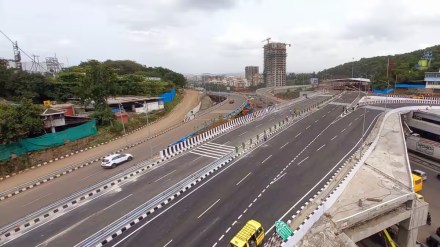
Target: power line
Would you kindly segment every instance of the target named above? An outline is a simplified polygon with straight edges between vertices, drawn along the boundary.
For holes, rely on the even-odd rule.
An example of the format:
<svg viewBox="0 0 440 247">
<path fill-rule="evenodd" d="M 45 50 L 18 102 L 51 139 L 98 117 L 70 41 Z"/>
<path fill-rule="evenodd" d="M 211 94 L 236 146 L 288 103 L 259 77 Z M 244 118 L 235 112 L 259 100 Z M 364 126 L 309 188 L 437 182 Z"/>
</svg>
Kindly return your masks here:
<svg viewBox="0 0 440 247">
<path fill-rule="evenodd" d="M 0 34 L 1 32 L 4 36 L 5 37 L 14 45 L 16 43 L 10 38 L 0 29 Z M 20 51 L 24 54 L 30 59 L 32 60 L 30 61 L 34 61 L 32 57 L 25 52 L 24 50 L 17 46 Z M 42 66 L 40 65 L 42 64 L 37 63 L 39 67 L 43 69 L 43 70 L 47 72 L 48 70 Z"/>
</svg>

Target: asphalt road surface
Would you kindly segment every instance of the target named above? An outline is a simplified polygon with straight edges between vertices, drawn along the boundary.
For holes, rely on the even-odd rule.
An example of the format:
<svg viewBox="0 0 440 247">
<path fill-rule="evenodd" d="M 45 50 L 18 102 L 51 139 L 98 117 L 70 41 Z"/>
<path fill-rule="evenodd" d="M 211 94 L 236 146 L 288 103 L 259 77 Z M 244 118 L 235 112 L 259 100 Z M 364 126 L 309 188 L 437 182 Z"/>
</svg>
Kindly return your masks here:
<svg viewBox="0 0 440 247">
<path fill-rule="evenodd" d="M 226 246 L 229 241 L 249 219 L 255 219 L 261 222 L 269 234 L 273 230 L 272 226 L 277 219 L 286 220 L 307 200 L 315 194 L 326 181 L 326 177 L 350 154 L 355 151 L 354 147 L 361 137 L 363 116 L 363 109 L 358 110 L 334 123 L 343 106 L 328 105 L 297 124 L 291 127 L 267 142 L 254 151 L 228 166 L 220 172 L 191 191 L 188 195 L 165 208 L 156 215 L 135 226 L 110 243 L 110 246 L 219 246 Z M 371 125 L 381 111 L 369 110 L 366 115 L 367 126 Z"/>
<path fill-rule="evenodd" d="M 243 101 L 243 96 L 230 96 L 236 100 L 234 104 L 227 103 L 208 114 L 204 115 L 199 119 L 194 120 L 168 132 L 158 137 L 127 150 L 125 152 L 133 154 L 134 158 L 132 161 L 123 164 L 114 169 L 108 169 L 104 170 L 100 165 L 100 161 L 94 163 L 51 181 L 40 185 L 0 202 L 0 210 L 3 214 L 0 218 L 0 226 L 5 225 L 26 215 L 81 190 L 122 172 L 138 164 L 142 161 L 147 160 L 151 157 L 151 150 L 156 153 L 165 148 L 171 143 L 176 141 L 195 130 L 194 126 L 198 124 L 201 125 L 207 118 L 215 116 L 217 117 L 220 112 L 227 111 L 229 112 L 241 105 Z M 138 139 L 142 139 L 141 135 Z"/>
<path fill-rule="evenodd" d="M 10 242 L 8 245 L 13 246 L 17 246 L 26 245 L 26 243 L 35 243 L 35 245 L 48 246 L 58 246 L 64 243 L 70 243 L 74 244 L 78 242 L 99 230 L 161 192 L 190 174 L 205 166 L 215 160 L 215 158 L 203 155 L 199 155 L 195 153 L 188 153 L 164 165 L 151 170 L 147 173 L 124 185 L 115 191 L 105 193 L 95 200 L 90 201 L 71 211 L 49 222 Z M 245 140 L 255 136 L 258 133 L 286 117 L 290 109 L 284 109 L 266 117 L 261 120 L 255 121 L 249 124 L 211 141 L 211 147 L 204 147 L 208 150 L 212 150 L 212 145 L 219 145 L 220 144 L 233 147 L 233 145 L 240 143 L 240 140 Z M 327 98 L 328 97 L 319 97 L 306 100 L 298 104 L 298 107 L 306 107 Z M 29 205 L 46 202 L 47 200 L 43 199 L 34 202 Z M 350 97 L 343 96 L 343 99 L 349 100 Z M 13 212 L 18 211 L 11 208 L 9 212 Z M 40 208 L 41 204 L 33 207 Z M 204 146 L 197 148 L 203 150 Z M 101 169 L 100 172 L 108 172 Z M 23 208 L 28 205 L 22 204 Z M 131 164 L 127 163 L 121 167 Z M 60 194 L 58 198 L 63 198 Z M 336 115 L 341 114 L 338 111 Z M 9 201 L 13 202 L 14 198 Z"/>
</svg>

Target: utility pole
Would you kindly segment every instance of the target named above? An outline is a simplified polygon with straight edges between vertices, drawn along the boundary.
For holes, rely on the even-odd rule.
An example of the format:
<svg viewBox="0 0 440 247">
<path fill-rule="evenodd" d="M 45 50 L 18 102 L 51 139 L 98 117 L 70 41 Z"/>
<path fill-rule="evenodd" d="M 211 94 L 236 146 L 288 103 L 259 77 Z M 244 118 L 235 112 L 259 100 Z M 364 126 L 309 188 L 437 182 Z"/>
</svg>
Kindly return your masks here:
<svg viewBox="0 0 440 247">
<path fill-rule="evenodd" d="M 121 119 L 121 122 L 123 127 L 124 137 L 126 138 L 124 138 L 126 142 L 127 145 L 128 143 L 126 133 L 124 121 L 122 115 L 122 111 L 121 107 L 122 103 L 120 101 L 119 106 L 119 111 L 120 109 L 119 114 L 119 115 Z"/>
</svg>

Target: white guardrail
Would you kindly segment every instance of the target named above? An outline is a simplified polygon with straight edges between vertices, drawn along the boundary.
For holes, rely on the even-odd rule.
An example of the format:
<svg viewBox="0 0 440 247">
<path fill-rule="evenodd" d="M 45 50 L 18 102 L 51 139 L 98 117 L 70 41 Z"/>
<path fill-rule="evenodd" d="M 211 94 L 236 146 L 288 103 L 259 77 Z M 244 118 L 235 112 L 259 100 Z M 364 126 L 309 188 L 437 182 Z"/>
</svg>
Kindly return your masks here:
<svg viewBox="0 0 440 247">
<path fill-rule="evenodd" d="M 391 110 L 385 115 L 376 138 L 363 155 L 361 159 L 354 165 L 340 183 L 321 203 L 306 219 L 295 231 L 293 235 L 285 242 L 281 246 L 285 247 L 296 246 L 311 228 L 320 218 L 326 212 L 330 209 L 345 189 L 358 170 L 360 169 L 375 148 L 379 140 L 385 122 L 390 115 L 398 112 L 405 111 L 418 110 L 422 108 L 429 107 L 431 109 L 440 110 L 440 106 L 410 106 L 406 107 L 403 107 Z M 376 96 L 365 96 L 360 100 L 359 105 L 378 104 L 394 104 L 405 103 L 432 104 L 440 104 L 440 99 L 436 98 L 428 99 L 415 99 L 391 97 L 388 99 L 384 99 L 384 97 Z M 407 164 L 409 164 L 408 156 L 406 155 Z M 410 173 L 410 169 L 408 165 L 408 173 Z M 409 179 L 412 180 L 411 175 Z"/>
</svg>

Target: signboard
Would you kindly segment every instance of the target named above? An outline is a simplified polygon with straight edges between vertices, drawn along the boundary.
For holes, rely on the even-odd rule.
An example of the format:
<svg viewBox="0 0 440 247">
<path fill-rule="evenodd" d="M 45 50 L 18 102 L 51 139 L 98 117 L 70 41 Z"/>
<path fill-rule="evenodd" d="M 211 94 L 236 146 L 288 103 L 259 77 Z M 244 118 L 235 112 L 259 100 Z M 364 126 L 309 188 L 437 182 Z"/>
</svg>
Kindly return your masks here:
<svg viewBox="0 0 440 247">
<path fill-rule="evenodd" d="M 316 86 L 318 85 L 318 78 L 310 78 L 310 81 L 311 85 Z"/>
<path fill-rule="evenodd" d="M 277 234 L 285 241 L 291 236 L 293 235 L 293 232 L 287 224 L 282 221 L 276 221 L 275 224 Z"/>
<path fill-rule="evenodd" d="M 44 101 L 43 102 L 44 106 L 49 107 L 51 106 L 51 101 L 50 100 L 46 100 Z"/>
</svg>

